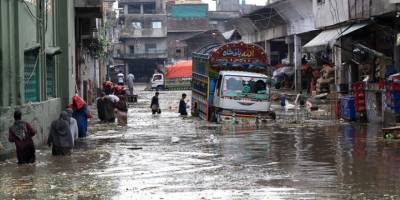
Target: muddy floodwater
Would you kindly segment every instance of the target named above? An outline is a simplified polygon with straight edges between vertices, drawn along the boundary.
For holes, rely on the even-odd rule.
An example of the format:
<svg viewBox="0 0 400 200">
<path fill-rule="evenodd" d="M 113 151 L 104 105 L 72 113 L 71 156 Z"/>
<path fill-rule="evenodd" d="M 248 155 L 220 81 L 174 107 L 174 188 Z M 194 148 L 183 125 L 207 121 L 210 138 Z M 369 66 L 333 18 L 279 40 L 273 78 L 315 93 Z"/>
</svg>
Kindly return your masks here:
<svg viewBox="0 0 400 200">
<path fill-rule="evenodd" d="M 184 119 L 178 116 L 176 108 L 181 92 L 161 92 L 160 99 L 163 113 L 159 116 L 152 116 L 148 109 L 153 92 L 139 92 L 139 102 L 130 108 L 128 128 L 94 123 L 90 130 L 90 135 L 87 139 L 79 141 L 71 157 L 52 157 L 50 148 L 40 147 L 37 151 L 37 162 L 33 165 L 17 166 L 15 158 L 0 162 L 0 199 L 175 199 L 209 199 L 228 200 L 243 199 L 247 200 L 258 199 L 400 199 L 400 142 L 382 140 L 379 125 L 368 126 L 315 121 L 311 123 L 294 125 L 281 122 L 262 127 L 249 127 L 212 124 L 193 118 Z"/>
</svg>

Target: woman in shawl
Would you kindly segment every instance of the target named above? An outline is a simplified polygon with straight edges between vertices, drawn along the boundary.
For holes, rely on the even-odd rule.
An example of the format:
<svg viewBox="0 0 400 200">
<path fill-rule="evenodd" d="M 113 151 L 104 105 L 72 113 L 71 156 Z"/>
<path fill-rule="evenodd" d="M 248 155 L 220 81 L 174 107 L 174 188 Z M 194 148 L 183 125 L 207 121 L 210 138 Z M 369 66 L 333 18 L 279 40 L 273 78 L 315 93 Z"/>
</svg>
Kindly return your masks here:
<svg viewBox="0 0 400 200">
<path fill-rule="evenodd" d="M 18 160 L 18 164 L 34 163 L 35 161 L 35 147 L 32 138 L 36 133 L 36 131 L 32 126 L 32 125 L 26 122 L 21 120 L 22 118 L 22 113 L 18 110 L 14 112 L 14 119 L 15 121 L 13 125 L 9 129 L 9 142 L 15 143 L 16 147 L 17 156 Z"/>
<path fill-rule="evenodd" d="M 73 144 L 75 147 L 75 140 L 78 139 L 79 132 L 77 124 L 77 121 L 72 117 L 73 113 L 73 112 L 72 108 L 68 108 L 64 111 L 68 114 L 69 121 L 69 125 L 71 133 L 73 140 Z"/>
<path fill-rule="evenodd" d="M 88 118 L 91 118 L 91 115 L 87 107 L 86 103 L 83 99 L 78 96 L 74 96 L 72 106 L 74 111 L 73 114 L 73 118 L 75 118 L 77 122 L 79 135 L 78 133 L 79 138 L 83 138 L 87 136 L 87 130 L 88 122 Z"/>
<path fill-rule="evenodd" d="M 52 122 L 48 139 L 48 145 L 53 147 L 52 148 L 52 155 L 69 155 L 71 154 L 71 150 L 73 147 L 73 136 L 72 136 L 69 124 L 70 123 L 68 113 L 64 111 L 60 113 L 60 118 Z"/>
</svg>

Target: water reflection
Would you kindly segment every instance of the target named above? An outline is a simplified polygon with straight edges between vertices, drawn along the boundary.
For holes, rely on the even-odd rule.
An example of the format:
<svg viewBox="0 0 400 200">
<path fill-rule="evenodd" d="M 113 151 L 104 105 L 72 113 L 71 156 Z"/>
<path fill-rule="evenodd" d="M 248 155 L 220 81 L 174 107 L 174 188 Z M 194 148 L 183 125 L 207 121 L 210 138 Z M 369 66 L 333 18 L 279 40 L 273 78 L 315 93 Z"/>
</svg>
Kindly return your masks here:
<svg viewBox="0 0 400 200">
<path fill-rule="evenodd" d="M 335 125 L 320 121 L 315 121 L 302 124 L 272 124 L 262 127 L 223 126 L 202 121 L 193 118 L 181 119 L 176 111 L 169 109 L 179 100 L 180 92 L 164 92 L 160 96 L 162 115 L 154 117 L 149 113 L 148 106 L 152 93 L 143 92 L 138 104 L 130 109 L 128 128 L 96 124 L 92 129 L 93 134 L 87 139 L 78 142 L 78 147 L 71 157 L 51 157 L 50 149 L 44 148 L 38 150 L 38 162 L 34 165 L 18 166 L 11 160 L 0 162 L 0 199 L 63 199 L 236 199 L 400 199 L 399 192 L 400 143 L 396 141 L 387 142 L 381 139 L 379 125 L 368 125 L 343 124 Z"/>
</svg>

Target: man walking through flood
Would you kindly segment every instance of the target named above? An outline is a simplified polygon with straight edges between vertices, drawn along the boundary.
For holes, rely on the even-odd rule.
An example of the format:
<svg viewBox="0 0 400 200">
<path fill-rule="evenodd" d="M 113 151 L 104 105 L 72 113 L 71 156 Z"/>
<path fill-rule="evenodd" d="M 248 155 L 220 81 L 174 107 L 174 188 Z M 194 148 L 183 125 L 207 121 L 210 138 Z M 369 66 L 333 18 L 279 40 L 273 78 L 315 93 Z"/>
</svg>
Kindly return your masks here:
<svg viewBox="0 0 400 200">
<path fill-rule="evenodd" d="M 134 90 L 134 80 L 135 78 L 133 74 L 131 73 L 129 73 L 127 77 L 127 82 L 129 91 L 129 95 L 135 95 L 133 94 Z"/>
<path fill-rule="evenodd" d="M 56 156 L 59 155 L 69 155 L 71 154 L 71 150 L 73 147 L 73 137 L 71 133 L 69 125 L 70 121 L 69 120 L 68 113 L 64 111 L 60 113 L 60 118 L 52 122 L 48 139 L 48 145 L 53 147 L 52 148 L 52 155 Z"/>
<path fill-rule="evenodd" d="M 32 139 L 32 137 L 36 135 L 36 131 L 32 126 L 32 125 L 22 120 L 22 115 L 21 111 L 18 110 L 14 112 L 14 118 L 15 122 L 14 123 L 9 129 L 9 142 L 15 143 L 17 155 L 18 163 L 19 164 L 35 163 L 35 148 L 34 143 Z"/>
<path fill-rule="evenodd" d="M 151 103 L 150 107 L 152 111 L 152 114 L 155 115 L 156 113 L 161 114 L 161 108 L 160 110 L 159 100 L 158 95 L 159 97 L 159 92 L 156 92 L 151 101 Z"/>
<path fill-rule="evenodd" d="M 179 112 L 181 116 L 186 116 L 188 115 L 187 110 L 187 106 L 185 100 L 187 96 L 184 92 L 182 95 L 182 97 L 179 104 Z"/>
<path fill-rule="evenodd" d="M 117 75 L 117 84 L 123 86 L 125 81 L 124 82 L 124 78 L 125 78 L 123 73 L 122 72 L 121 70 Z"/>
</svg>

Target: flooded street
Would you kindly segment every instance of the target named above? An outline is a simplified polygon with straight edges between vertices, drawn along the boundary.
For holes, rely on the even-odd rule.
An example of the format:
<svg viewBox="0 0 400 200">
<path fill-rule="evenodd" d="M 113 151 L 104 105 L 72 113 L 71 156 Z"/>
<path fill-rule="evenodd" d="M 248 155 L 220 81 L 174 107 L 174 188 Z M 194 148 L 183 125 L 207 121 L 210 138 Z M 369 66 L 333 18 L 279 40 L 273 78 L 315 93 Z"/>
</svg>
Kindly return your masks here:
<svg viewBox="0 0 400 200">
<path fill-rule="evenodd" d="M 225 200 L 238 199 L 400 199 L 400 142 L 388 142 L 381 139 L 378 126 L 366 126 L 346 124 L 334 125 L 324 122 L 312 122 L 312 126 L 298 125 L 272 124 L 262 128 L 257 128 L 212 124 L 193 118 L 184 119 L 178 116 L 176 108 L 181 92 L 163 92 L 159 95 L 163 113 L 159 116 L 151 116 L 149 105 L 153 92 L 139 92 L 139 102 L 129 109 L 128 127 L 119 127 L 95 123 L 88 138 L 80 141 L 72 156 L 68 157 L 52 157 L 50 148 L 42 147 L 37 149 L 37 161 L 35 165 L 17 166 L 15 158 L 0 162 L 0 199 L 221 199 Z"/>
</svg>

